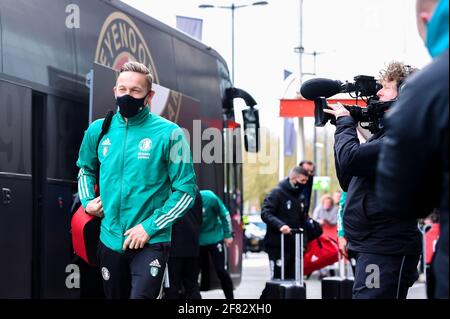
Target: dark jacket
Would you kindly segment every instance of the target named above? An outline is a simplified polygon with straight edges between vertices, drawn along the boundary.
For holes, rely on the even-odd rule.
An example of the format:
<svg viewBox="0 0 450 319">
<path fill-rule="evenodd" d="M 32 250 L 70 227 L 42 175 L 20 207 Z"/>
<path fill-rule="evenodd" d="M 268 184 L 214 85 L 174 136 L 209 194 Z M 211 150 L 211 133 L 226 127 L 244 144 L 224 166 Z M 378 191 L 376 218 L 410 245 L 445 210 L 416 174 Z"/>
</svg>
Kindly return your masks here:
<svg viewBox="0 0 450 319">
<path fill-rule="evenodd" d="M 448 258 L 448 241 L 449 237 L 448 228 L 449 196 L 449 162 L 448 158 L 449 146 L 449 54 L 447 50 L 421 71 L 415 74 L 407 81 L 399 100 L 389 112 L 386 119 L 387 135 L 381 153 L 378 168 L 377 192 L 383 211 L 389 215 L 404 219 L 427 216 L 434 208 L 438 208 L 440 213 L 441 234 L 437 247 L 436 259 L 443 259 L 437 264 L 443 269 L 437 272 L 447 275 L 441 280 L 447 284 L 447 298 L 448 296 L 448 273 L 449 269 Z"/>
<path fill-rule="evenodd" d="M 199 241 L 200 229 L 203 217 L 202 214 L 202 199 L 199 192 L 197 192 L 194 205 L 183 217 L 172 226 L 172 239 L 171 244 L 170 257 L 195 257 L 199 256 Z"/>
<path fill-rule="evenodd" d="M 268 194 L 263 203 L 261 215 L 262 220 L 268 225 L 264 242 L 267 249 L 280 248 L 280 239 L 281 233 L 279 230 L 283 225 L 287 225 L 293 228 L 303 227 L 305 219 L 304 210 L 305 205 L 299 197 L 305 186 L 294 189 L 290 184 L 288 178 L 285 178 Z M 288 236 L 286 243 L 291 242 L 291 238 L 293 241 L 293 236 Z"/>
<path fill-rule="evenodd" d="M 304 211 L 306 215 L 310 212 L 309 211 L 313 189 L 312 191 L 313 185 L 313 176 L 309 176 L 307 184 L 303 187 L 303 190 L 300 196 L 300 198 L 304 203 Z"/>
<path fill-rule="evenodd" d="M 349 249 L 357 252 L 385 254 L 407 255 L 420 254 L 421 250 L 421 237 L 417 227 L 417 222 L 415 218 L 403 220 L 393 217 L 386 216 L 382 211 L 375 194 L 375 176 L 378 158 L 384 133 L 382 130 L 370 138 L 366 143 L 360 144 L 357 136 L 356 123 L 351 116 L 337 118 L 335 137 L 335 158 L 337 175 L 342 189 L 348 193 L 344 209 L 344 231 L 349 244 Z"/>
</svg>

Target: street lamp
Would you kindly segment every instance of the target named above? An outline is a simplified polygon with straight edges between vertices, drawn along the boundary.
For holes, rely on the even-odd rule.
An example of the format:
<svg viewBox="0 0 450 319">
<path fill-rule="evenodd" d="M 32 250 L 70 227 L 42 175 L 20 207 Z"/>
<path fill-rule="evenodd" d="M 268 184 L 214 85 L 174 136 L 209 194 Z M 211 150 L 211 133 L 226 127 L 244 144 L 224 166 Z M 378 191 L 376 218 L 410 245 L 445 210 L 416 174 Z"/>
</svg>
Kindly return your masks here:
<svg viewBox="0 0 450 319">
<path fill-rule="evenodd" d="M 259 1 L 251 4 L 238 5 L 232 4 L 230 5 L 232 6 L 216 6 L 208 4 L 202 4 L 198 6 L 199 8 L 203 9 L 212 8 L 227 9 L 231 10 L 232 24 L 232 71 L 231 80 L 234 86 L 234 55 L 234 46 L 235 46 L 234 42 L 235 22 L 234 23 L 235 18 L 234 11 L 241 8 L 251 6 L 259 6 L 266 5 L 269 3 L 266 1 Z"/>
</svg>

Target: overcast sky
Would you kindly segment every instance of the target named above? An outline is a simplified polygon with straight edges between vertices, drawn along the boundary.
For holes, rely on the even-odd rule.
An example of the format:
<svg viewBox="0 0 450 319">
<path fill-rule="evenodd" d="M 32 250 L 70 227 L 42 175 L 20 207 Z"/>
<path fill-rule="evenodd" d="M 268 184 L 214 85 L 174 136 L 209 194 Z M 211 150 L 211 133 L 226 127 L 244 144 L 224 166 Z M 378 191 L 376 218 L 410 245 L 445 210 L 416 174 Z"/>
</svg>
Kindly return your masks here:
<svg viewBox="0 0 450 319">
<path fill-rule="evenodd" d="M 394 59 L 402 61 L 417 67 L 423 67 L 430 59 L 417 33 L 415 21 L 415 0 L 303 0 L 303 46 L 306 53 L 320 52 L 316 60 L 317 66 L 315 71 L 312 55 L 303 55 L 303 73 L 315 73 L 319 77 L 326 77 L 343 81 L 352 80 L 355 75 L 362 74 L 377 76 L 380 69 L 388 62 Z M 277 136 L 282 127 L 273 123 L 278 114 L 280 98 L 292 98 L 299 89 L 298 75 L 299 71 L 299 55 L 293 51 L 299 44 L 300 0 L 267 0 L 270 5 L 245 7 L 235 11 L 235 86 L 248 91 L 258 103 L 262 125 L 270 128 Z M 123 0 L 124 2 L 175 28 L 177 15 L 203 19 L 203 42 L 212 47 L 224 57 L 231 72 L 231 10 L 213 8 L 209 9 L 199 9 L 198 4 L 230 5 L 234 1 L 224 0 Z M 283 69 L 290 70 L 294 74 L 284 82 Z M 254 1 L 237 1 L 236 5 L 249 4 Z M 305 75 L 304 80 L 312 77 Z"/>
</svg>

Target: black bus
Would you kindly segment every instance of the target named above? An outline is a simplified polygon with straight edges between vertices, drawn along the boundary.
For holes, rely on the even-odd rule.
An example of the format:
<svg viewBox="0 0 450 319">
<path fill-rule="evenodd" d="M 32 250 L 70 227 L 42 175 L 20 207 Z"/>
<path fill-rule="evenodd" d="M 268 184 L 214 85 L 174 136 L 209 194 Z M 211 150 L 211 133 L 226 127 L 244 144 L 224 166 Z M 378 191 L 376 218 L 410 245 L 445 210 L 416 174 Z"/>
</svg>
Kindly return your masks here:
<svg viewBox="0 0 450 319">
<path fill-rule="evenodd" d="M 128 60 L 135 60 L 145 64 L 152 70 L 156 84 L 156 101 L 152 107 L 152 111 L 178 123 L 189 131 L 192 145 L 201 132 L 210 126 L 220 130 L 223 149 L 222 161 L 205 162 L 201 158 L 196 161 L 194 149 L 194 164 L 199 188 L 212 190 L 221 196 L 230 210 L 235 238 L 234 245 L 228 249 L 228 268 L 236 286 L 240 281 L 242 262 L 242 165 L 241 126 L 234 121 L 233 98 L 243 98 L 252 111 L 255 101 L 244 91 L 232 87 L 226 63 L 220 55 L 209 47 L 117 0 L 73 0 L 69 1 L 41 0 L 1 0 L 0 5 L 0 256 L 0 298 L 79 298 L 85 296 L 94 296 L 99 283 L 92 279 L 83 284 L 83 266 L 81 276 L 81 287 L 71 287 L 66 283 L 74 261 L 70 230 L 71 207 L 76 189 L 77 168 L 75 164 L 84 132 L 91 121 L 104 116 L 107 109 L 114 106 L 112 90 L 115 70 Z M 205 289 L 218 285 L 214 282 L 204 284 Z M 247 126 L 253 128 L 258 126 L 257 121 Z M 203 147 L 209 140 L 201 140 Z"/>
</svg>

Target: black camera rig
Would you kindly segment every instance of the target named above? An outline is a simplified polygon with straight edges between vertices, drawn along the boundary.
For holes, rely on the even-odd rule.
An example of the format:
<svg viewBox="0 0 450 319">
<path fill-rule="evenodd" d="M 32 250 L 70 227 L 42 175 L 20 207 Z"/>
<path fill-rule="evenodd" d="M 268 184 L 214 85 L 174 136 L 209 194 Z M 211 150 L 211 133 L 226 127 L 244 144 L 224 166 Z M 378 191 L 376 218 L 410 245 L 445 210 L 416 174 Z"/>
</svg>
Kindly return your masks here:
<svg viewBox="0 0 450 319">
<path fill-rule="evenodd" d="M 325 109 L 330 109 L 326 99 L 338 93 L 349 93 L 352 98 L 363 100 L 367 106 L 363 107 L 356 105 L 350 105 L 344 104 L 344 106 L 355 120 L 359 122 L 361 127 L 367 129 L 373 133 L 380 131 L 383 126 L 383 117 L 385 112 L 392 105 L 393 101 L 381 102 L 378 98 L 377 93 L 382 87 L 373 76 L 359 75 L 354 77 L 354 82 L 346 82 L 344 83 L 339 81 L 321 78 L 312 79 L 305 82 L 302 86 L 300 91 L 303 97 L 309 100 L 313 100 L 315 105 L 315 126 L 323 127 L 329 121 L 335 125 L 335 117 L 323 111 Z"/>
</svg>

